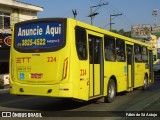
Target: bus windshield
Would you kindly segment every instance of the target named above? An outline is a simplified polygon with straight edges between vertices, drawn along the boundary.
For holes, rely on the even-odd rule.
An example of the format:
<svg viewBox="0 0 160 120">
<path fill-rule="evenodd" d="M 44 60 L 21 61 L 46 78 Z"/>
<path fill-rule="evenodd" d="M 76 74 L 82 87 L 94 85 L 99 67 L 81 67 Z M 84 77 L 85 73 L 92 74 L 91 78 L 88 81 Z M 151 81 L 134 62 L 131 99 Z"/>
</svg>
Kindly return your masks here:
<svg viewBox="0 0 160 120">
<path fill-rule="evenodd" d="M 60 21 L 61 22 L 35 22 L 37 23 L 16 24 L 15 29 L 15 33 L 14 37 L 15 37 L 14 45 L 15 49 L 16 49 L 21 52 L 32 52 L 36 50 L 41 51 L 46 51 L 46 52 L 50 51 L 57 50 L 63 47 L 65 42 L 64 35 L 65 25 L 64 27 L 64 22 Z"/>
</svg>

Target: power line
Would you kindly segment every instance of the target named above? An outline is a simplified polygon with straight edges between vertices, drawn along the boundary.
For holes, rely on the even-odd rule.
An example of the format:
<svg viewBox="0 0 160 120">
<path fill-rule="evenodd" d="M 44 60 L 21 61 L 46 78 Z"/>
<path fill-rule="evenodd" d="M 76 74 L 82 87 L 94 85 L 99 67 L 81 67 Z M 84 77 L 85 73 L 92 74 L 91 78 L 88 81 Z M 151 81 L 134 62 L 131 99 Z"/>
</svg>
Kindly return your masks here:
<svg viewBox="0 0 160 120">
<path fill-rule="evenodd" d="M 87 16 L 91 18 L 91 25 L 93 25 L 93 19 L 96 15 L 100 14 L 96 12 L 99 8 L 103 6 L 109 4 L 107 3 L 102 3 L 104 4 L 100 4 L 95 6 L 91 6 L 90 9 L 90 14 Z M 94 13 L 92 9 L 94 8 L 98 8 L 94 10 Z"/>
<path fill-rule="evenodd" d="M 115 6 L 110 3 L 106 2 L 109 0 L 89 0 L 92 2 L 90 3 L 96 4 L 100 5 L 99 4 L 107 3 L 107 7 L 106 4 L 104 7 L 100 7 L 101 8 L 106 10 L 101 11 L 103 10 L 100 11 L 104 14 L 102 14 L 101 15 L 103 15 L 103 19 L 101 19 L 101 22 L 97 24 L 102 24 L 98 26 L 100 27 L 101 25 L 101 28 L 106 28 L 108 25 L 110 28 L 110 22 L 111 24 L 110 19 L 110 14 L 113 14 L 122 13 L 122 12 L 115 7 Z M 125 15 L 125 13 L 123 13 L 123 15 L 121 17 L 117 16 L 116 19 L 117 17 L 119 21 L 117 21 L 120 25 L 121 28 L 124 29 L 122 28 L 127 28 L 128 31 L 128 28 L 132 28 L 130 27 L 135 23 Z M 93 17 L 91 21 L 92 21 L 92 25 L 93 23 L 93 18 L 96 16 L 96 15 L 100 15 L 99 13 L 101 12 L 97 12 L 95 11 L 99 10 L 99 7 L 96 8 L 97 7 L 93 8 L 93 11 L 98 14 L 92 14 L 95 15 L 95 16 L 92 16 L 92 18 Z M 107 23 L 104 16 L 106 16 L 107 20 L 108 18 Z M 91 16 L 87 15 L 89 16 L 86 17 L 91 17 Z M 112 18 L 112 20 L 114 19 L 116 18 Z M 110 29 L 109 27 L 108 29 Z"/>
<path fill-rule="evenodd" d="M 122 13 L 122 12 L 109 3 L 107 7 L 104 7 L 107 11 L 110 17 L 110 14 Z M 123 12 L 123 16 L 122 17 L 118 17 L 121 23 L 122 22 L 125 26 L 128 25 L 128 27 L 131 27 L 132 23 L 133 25 L 133 20 L 132 22 Z M 110 26 L 110 22 L 106 24 L 103 28 L 106 28 L 109 24 Z"/>
<path fill-rule="evenodd" d="M 110 14 L 110 30 L 112 30 L 112 24 L 115 24 L 113 23 L 112 22 L 112 21 L 115 17 L 122 15 L 122 13 L 120 14 Z M 112 15 L 114 18 L 112 19 Z"/>
</svg>

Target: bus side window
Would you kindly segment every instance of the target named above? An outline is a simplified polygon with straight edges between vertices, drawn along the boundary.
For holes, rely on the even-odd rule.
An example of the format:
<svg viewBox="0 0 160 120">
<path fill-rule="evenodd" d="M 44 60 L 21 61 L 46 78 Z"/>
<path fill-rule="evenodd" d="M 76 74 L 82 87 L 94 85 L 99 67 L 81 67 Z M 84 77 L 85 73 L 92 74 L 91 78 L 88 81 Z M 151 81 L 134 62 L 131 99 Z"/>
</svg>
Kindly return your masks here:
<svg viewBox="0 0 160 120">
<path fill-rule="evenodd" d="M 148 61 L 148 52 L 147 47 L 142 46 L 142 61 L 145 63 L 149 62 Z"/>
<path fill-rule="evenodd" d="M 80 60 L 87 60 L 87 44 L 86 37 L 86 33 L 85 29 L 78 27 L 76 27 L 75 30 L 75 36 L 76 42 L 76 46 L 78 57 Z"/>
<path fill-rule="evenodd" d="M 153 54 L 153 60 L 154 62 L 157 61 L 157 55 L 155 54 Z"/>
<path fill-rule="evenodd" d="M 114 37 L 106 36 L 105 36 L 104 40 L 105 54 L 105 59 L 108 61 L 116 61 L 115 47 L 115 38 Z"/>
<path fill-rule="evenodd" d="M 142 62 L 142 55 L 141 52 L 142 54 L 141 50 L 141 46 L 137 44 L 135 44 L 134 47 L 135 58 L 135 62 Z"/>
<path fill-rule="evenodd" d="M 123 40 L 119 39 L 117 39 L 116 42 L 116 50 L 117 56 L 117 60 L 120 62 L 126 61 L 125 50 L 125 42 Z"/>
</svg>

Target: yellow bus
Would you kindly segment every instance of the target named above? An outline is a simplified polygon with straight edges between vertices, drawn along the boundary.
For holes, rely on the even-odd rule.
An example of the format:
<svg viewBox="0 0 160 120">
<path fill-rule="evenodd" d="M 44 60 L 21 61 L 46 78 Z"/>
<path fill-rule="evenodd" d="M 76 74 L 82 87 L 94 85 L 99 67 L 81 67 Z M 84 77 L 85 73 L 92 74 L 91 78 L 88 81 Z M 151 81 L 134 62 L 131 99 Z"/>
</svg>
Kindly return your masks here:
<svg viewBox="0 0 160 120">
<path fill-rule="evenodd" d="M 134 88 L 141 87 L 145 89 L 149 84 L 154 82 L 153 75 L 153 54 L 151 46 L 136 40 L 120 35 L 114 33 L 91 25 L 69 18 L 45 18 L 39 19 L 16 23 L 13 30 L 13 35 L 10 56 L 10 93 L 18 95 L 27 95 L 46 96 L 64 98 L 72 98 L 87 101 L 95 98 L 104 97 L 104 102 L 112 102 L 118 92 L 133 90 Z"/>
</svg>

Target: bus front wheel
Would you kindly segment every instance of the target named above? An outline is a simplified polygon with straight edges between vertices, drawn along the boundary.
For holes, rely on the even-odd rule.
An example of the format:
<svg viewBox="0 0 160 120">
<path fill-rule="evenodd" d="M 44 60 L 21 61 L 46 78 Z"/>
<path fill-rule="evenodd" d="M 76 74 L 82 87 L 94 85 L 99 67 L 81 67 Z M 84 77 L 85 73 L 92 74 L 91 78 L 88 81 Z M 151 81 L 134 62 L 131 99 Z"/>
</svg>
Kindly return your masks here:
<svg viewBox="0 0 160 120">
<path fill-rule="evenodd" d="M 107 96 L 104 97 L 104 102 L 106 102 L 111 103 L 114 99 L 116 95 L 116 87 L 115 83 L 113 79 L 110 79 L 108 84 L 107 91 Z"/>
</svg>

